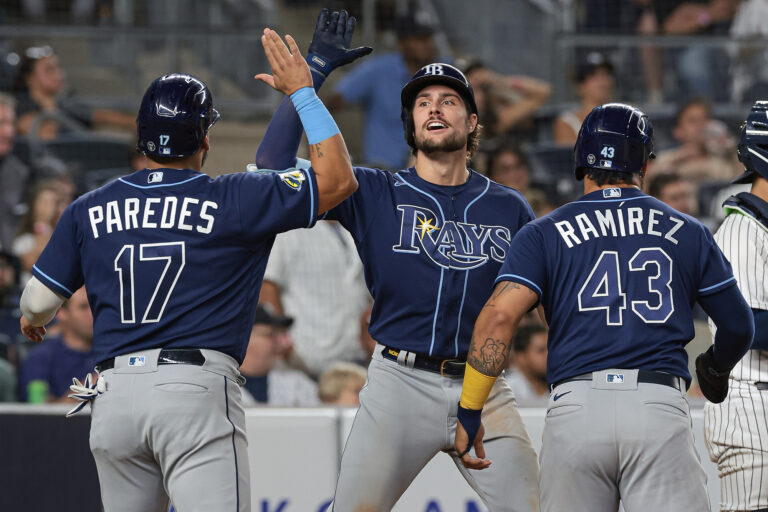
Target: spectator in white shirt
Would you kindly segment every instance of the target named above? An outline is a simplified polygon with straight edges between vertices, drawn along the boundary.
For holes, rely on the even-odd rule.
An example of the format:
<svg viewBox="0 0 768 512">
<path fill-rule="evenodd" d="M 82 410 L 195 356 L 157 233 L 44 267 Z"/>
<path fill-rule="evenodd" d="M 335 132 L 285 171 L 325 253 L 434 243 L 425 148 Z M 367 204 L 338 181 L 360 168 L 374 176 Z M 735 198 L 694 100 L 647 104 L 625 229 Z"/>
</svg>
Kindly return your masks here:
<svg viewBox="0 0 768 512">
<path fill-rule="evenodd" d="M 259 302 L 271 304 L 278 313 L 294 317 L 295 321 L 290 331 L 293 341 L 293 351 L 289 359 L 290 365 L 304 370 L 315 379 L 334 361 L 346 361 L 366 365 L 370 356 L 361 347 L 361 319 L 368 311 L 371 299 L 364 282 L 363 269 L 351 235 L 336 222 L 320 220 L 314 228 L 290 231 L 277 236 L 266 269 Z"/>
</svg>

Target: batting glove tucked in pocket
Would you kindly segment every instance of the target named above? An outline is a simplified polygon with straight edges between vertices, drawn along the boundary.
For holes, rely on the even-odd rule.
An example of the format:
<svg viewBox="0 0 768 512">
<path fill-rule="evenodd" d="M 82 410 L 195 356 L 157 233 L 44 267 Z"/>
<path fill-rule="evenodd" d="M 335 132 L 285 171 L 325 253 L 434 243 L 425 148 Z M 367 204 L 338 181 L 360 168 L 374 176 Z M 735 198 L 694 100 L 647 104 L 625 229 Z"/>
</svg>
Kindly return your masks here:
<svg viewBox="0 0 768 512">
<path fill-rule="evenodd" d="M 106 381 L 96 372 L 97 377 L 94 381 L 90 372 L 81 384 L 78 378 L 73 378 L 73 383 L 70 387 L 71 393 L 67 396 L 79 402 L 76 406 L 67 413 L 65 417 L 69 417 L 80 411 L 88 403 L 99 395 L 106 391 Z"/>
</svg>

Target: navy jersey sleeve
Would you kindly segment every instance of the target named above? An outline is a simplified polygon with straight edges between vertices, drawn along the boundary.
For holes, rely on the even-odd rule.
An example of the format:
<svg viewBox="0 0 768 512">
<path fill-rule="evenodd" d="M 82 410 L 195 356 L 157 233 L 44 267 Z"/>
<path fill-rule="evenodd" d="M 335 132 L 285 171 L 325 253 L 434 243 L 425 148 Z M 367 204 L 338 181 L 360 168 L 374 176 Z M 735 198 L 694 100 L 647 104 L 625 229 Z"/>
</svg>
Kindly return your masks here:
<svg viewBox="0 0 768 512">
<path fill-rule="evenodd" d="M 699 255 L 699 268 L 700 272 L 699 276 L 698 293 L 701 296 L 711 295 L 729 286 L 735 285 L 736 281 L 730 264 L 716 243 L 710 231 L 704 226 L 702 226 L 703 238 L 701 248 Z"/>
<path fill-rule="evenodd" d="M 534 225 L 528 224 L 521 229 L 515 236 L 512 241 L 505 260 L 501 267 L 494 284 L 504 281 L 511 281 L 524 285 L 538 294 L 538 300 L 534 308 L 541 302 L 543 291 L 546 285 L 546 268 L 543 256 L 546 252 L 544 248 L 544 242 L 541 233 Z"/>
<path fill-rule="evenodd" d="M 82 233 L 77 227 L 73 213 L 77 203 L 73 203 L 63 212 L 49 241 L 31 271 L 34 276 L 53 291 L 67 298 L 83 285 L 84 280 L 82 272 L 80 247 L 82 242 Z"/>
<path fill-rule="evenodd" d="M 358 184 L 358 188 L 351 196 L 334 208 L 326 213 L 323 219 L 339 221 L 358 241 L 365 238 L 378 212 L 382 211 L 382 204 L 389 196 L 390 172 L 366 168 L 355 167 L 354 171 Z"/>
<path fill-rule="evenodd" d="M 318 199 L 316 179 L 313 170 L 291 170 L 280 172 L 264 172 L 240 173 L 231 185 L 237 187 L 238 208 L 242 228 L 248 237 L 256 239 L 297 228 L 308 228 L 314 226 L 317 220 Z"/>
</svg>

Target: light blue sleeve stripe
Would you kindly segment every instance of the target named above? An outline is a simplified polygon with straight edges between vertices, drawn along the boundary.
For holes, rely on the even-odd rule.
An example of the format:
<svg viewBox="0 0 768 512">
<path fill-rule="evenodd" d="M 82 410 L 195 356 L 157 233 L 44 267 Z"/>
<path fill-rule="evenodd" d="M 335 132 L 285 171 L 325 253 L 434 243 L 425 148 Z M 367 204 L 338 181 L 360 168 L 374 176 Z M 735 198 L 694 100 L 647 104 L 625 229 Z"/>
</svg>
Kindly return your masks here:
<svg viewBox="0 0 768 512">
<path fill-rule="evenodd" d="M 41 270 L 35 265 L 33 265 L 33 269 L 34 269 L 43 277 L 47 279 L 52 283 L 56 285 L 62 289 L 65 290 L 71 295 L 74 293 L 65 286 L 60 283 L 45 273 Z"/>
<path fill-rule="evenodd" d="M 719 287 L 730 282 L 735 280 L 735 277 L 731 277 L 731 278 L 714 285 L 701 289 L 698 290 L 698 293 L 702 293 Z"/>
<path fill-rule="evenodd" d="M 539 286 L 530 280 L 518 275 L 510 274 L 503 274 L 498 276 L 495 282 L 496 285 L 499 281 L 506 280 L 503 278 L 507 277 L 517 279 L 521 281 L 530 285 L 538 294 L 540 298 L 542 296 L 542 292 Z"/>
</svg>

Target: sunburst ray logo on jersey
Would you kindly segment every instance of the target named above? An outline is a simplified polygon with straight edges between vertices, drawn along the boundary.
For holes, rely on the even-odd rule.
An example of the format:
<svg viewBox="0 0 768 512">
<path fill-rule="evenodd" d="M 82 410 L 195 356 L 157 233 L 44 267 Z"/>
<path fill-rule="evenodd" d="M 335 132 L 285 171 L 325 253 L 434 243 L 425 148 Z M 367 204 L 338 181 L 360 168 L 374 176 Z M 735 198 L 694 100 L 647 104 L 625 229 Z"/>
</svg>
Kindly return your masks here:
<svg viewBox="0 0 768 512">
<path fill-rule="evenodd" d="M 282 182 L 292 189 L 297 191 L 301 191 L 302 185 L 306 178 L 304 174 L 298 170 L 279 173 L 278 175 Z"/>
<path fill-rule="evenodd" d="M 401 218 L 400 241 L 391 248 L 397 253 L 425 254 L 436 264 L 442 268 L 468 270 L 482 266 L 491 259 L 502 263 L 510 243 L 511 237 L 508 227 L 494 225 L 479 225 L 465 222 L 447 221 L 439 225 L 438 216 L 431 209 L 414 205 L 397 205 Z"/>
</svg>

